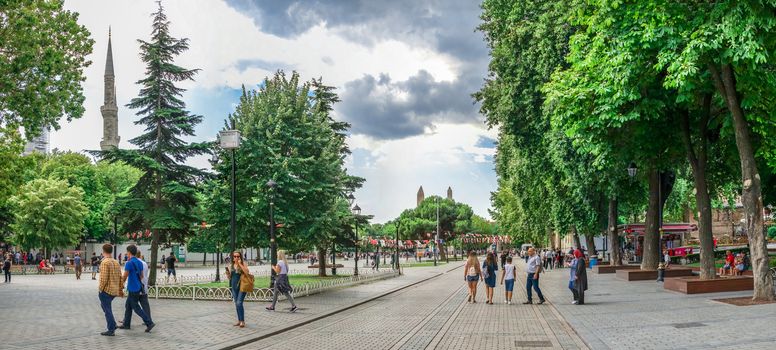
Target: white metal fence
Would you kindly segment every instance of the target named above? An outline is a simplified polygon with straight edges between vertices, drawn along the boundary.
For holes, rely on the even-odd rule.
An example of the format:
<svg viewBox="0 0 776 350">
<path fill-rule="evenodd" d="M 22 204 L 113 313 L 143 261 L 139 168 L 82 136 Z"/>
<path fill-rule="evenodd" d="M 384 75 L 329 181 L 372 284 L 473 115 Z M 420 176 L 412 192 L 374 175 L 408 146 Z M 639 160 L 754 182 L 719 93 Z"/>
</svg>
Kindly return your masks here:
<svg viewBox="0 0 776 350">
<path fill-rule="evenodd" d="M 155 298 L 170 299 L 211 300 L 232 300 L 232 296 L 231 289 L 227 287 L 203 287 L 196 285 L 156 285 L 149 288 L 149 297 Z M 292 295 L 295 297 L 306 296 L 322 292 L 328 290 L 338 288 L 399 276 L 398 271 L 389 270 L 385 271 L 362 274 L 355 276 L 350 276 L 308 283 L 293 287 Z M 272 289 L 266 288 L 257 288 L 246 296 L 246 301 L 271 301 L 273 294 Z"/>
</svg>

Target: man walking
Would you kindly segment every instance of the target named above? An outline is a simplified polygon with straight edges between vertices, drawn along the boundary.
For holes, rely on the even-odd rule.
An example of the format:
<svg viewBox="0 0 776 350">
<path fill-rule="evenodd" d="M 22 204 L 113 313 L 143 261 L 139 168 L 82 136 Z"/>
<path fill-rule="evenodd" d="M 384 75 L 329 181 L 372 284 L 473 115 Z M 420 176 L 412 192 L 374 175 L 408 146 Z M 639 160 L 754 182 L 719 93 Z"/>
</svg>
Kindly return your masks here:
<svg viewBox="0 0 776 350">
<path fill-rule="evenodd" d="M 111 258 L 113 247 L 111 244 L 104 244 L 102 248 L 104 258 L 100 267 L 102 271 L 99 282 L 99 298 L 107 323 L 107 331 L 100 333 L 104 336 L 113 336 L 116 328 L 116 323 L 112 311 L 112 302 L 115 297 L 123 294 L 123 285 L 121 277 L 120 267 L 117 261 Z"/>
<path fill-rule="evenodd" d="M 144 289 L 140 297 L 140 304 L 142 308 L 146 313 L 149 319 L 151 319 L 151 312 L 149 303 L 148 298 L 148 281 L 150 272 L 148 264 L 144 261 L 144 257 L 141 253 L 139 256 L 139 260 L 143 267 L 142 274 L 143 277 L 141 281 Z"/>
<path fill-rule="evenodd" d="M 98 256 L 97 258 L 96 253 L 93 252 L 93 254 L 91 258 L 91 262 L 92 272 L 91 270 L 92 276 L 92 280 L 95 280 L 96 273 L 98 272 L 98 268 L 100 265 L 98 261 Z"/>
<path fill-rule="evenodd" d="M 133 311 L 143 320 L 146 325 L 146 332 L 150 332 L 155 325 L 151 319 L 141 307 L 139 303 L 141 294 L 145 292 L 142 284 L 143 276 L 143 265 L 137 257 L 138 251 L 136 245 L 129 245 L 125 256 L 127 260 L 124 267 L 124 273 L 121 281 L 127 281 L 128 296 L 125 305 L 125 312 L 123 324 L 119 329 L 130 329 L 132 312 Z"/>
<path fill-rule="evenodd" d="M 79 253 L 76 253 L 73 262 L 74 260 L 75 272 L 77 281 L 78 280 L 80 280 L 82 272 L 82 265 L 81 258 Z"/>
<path fill-rule="evenodd" d="M 170 275 L 172 274 L 175 283 L 177 283 L 177 280 L 175 268 L 175 262 L 177 262 L 177 258 L 174 256 L 173 252 L 170 252 L 169 256 L 165 259 L 165 261 L 167 269 L 167 276 L 166 281 L 168 284 Z"/>
<path fill-rule="evenodd" d="M 528 249 L 527 272 L 526 290 L 528 300 L 522 304 L 532 304 L 532 286 L 540 300 L 537 304 L 543 304 L 545 300 L 539 286 L 539 275 L 542 270 L 542 260 L 533 247 Z"/>
<path fill-rule="evenodd" d="M 11 275 L 10 271 L 11 267 L 11 254 L 9 253 L 3 261 L 3 263 L 2 268 L 4 273 L 5 279 L 4 283 L 11 283 Z"/>
</svg>

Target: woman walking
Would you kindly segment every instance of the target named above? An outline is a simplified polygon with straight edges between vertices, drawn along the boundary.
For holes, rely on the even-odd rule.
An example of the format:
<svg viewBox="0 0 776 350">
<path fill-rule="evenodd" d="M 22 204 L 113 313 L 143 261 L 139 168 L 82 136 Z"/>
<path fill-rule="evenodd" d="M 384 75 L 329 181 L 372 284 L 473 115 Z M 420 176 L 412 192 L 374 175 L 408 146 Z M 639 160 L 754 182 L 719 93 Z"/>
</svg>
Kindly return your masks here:
<svg viewBox="0 0 776 350">
<path fill-rule="evenodd" d="M 496 280 L 496 272 L 498 269 L 498 265 L 495 258 L 494 253 L 490 252 L 486 255 L 486 259 L 482 266 L 482 272 L 484 280 L 486 287 L 486 304 L 493 304 L 493 297 Z"/>
<path fill-rule="evenodd" d="M 569 288 L 572 292 L 574 300 L 573 300 L 572 304 L 580 305 L 584 305 L 584 293 L 587 288 L 586 265 L 586 261 L 584 256 L 581 251 L 578 249 L 573 252 L 574 259 L 570 262 L 570 273 Z"/>
<path fill-rule="evenodd" d="M 298 308 L 294 301 L 292 294 L 291 296 L 292 289 L 288 277 L 288 263 L 286 259 L 285 251 L 278 251 L 278 256 L 279 260 L 277 265 L 272 266 L 272 268 L 277 274 L 273 290 L 273 300 L 271 306 L 265 308 L 269 311 L 274 311 L 277 301 L 279 293 L 282 293 L 291 304 L 292 305 L 290 312 L 295 312 Z"/>
<path fill-rule="evenodd" d="M 464 269 L 465 279 L 467 283 L 469 290 L 468 302 L 472 303 L 476 303 L 476 298 L 477 286 L 478 280 L 482 279 L 481 273 L 481 269 L 476 254 L 470 250 L 467 262 Z"/>
<path fill-rule="evenodd" d="M 238 251 L 233 252 L 230 266 L 226 267 L 226 276 L 229 282 L 232 294 L 232 297 L 235 304 L 237 315 L 237 322 L 233 326 L 245 327 L 244 316 L 244 308 L 243 304 L 247 293 L 252 291 L 253 287 L 249 277 L 249 271 L 243 260 L 242 253 Z"/>
</svg>

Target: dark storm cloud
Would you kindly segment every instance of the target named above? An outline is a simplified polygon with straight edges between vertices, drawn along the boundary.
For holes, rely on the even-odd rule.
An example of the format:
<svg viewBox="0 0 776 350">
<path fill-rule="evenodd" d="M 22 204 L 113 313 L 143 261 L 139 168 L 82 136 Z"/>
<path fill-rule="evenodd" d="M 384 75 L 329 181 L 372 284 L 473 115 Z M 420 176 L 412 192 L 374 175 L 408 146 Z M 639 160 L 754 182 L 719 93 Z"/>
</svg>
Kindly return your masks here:
<svg viewBox="0 0 776 350">
<path fill-rule="evenodd" d="M 376 78 L 368 74 L 360 79 L 346 83 L 341 96 L 342 102 L 338 105 L 336 110 L 340 117 L 352 124 L 352 133 L 365 134 L 380 139 L 397 139 L 421 134 L 435 122 L 460 123 L 470 123 L 478 120 L 477 111 L 467 90 L 460 87 L 462 81 L 436 81 L 427 71 L 421 71 L 404 81 L 393 82 L 386 74 Z"/>
<path fill-rule="evenodd" d="M 357 134 L 364 134 L 380 139 L 401 138 L 421 134 L 436 122 L 457 123 L 472 123 L 481 120 L 470 95 L 479 89 L 487 70 L 487 48 L 480 33 L 474 31 L 479 23 L 480 8 L 477 0 L 394 0 L 390 1 L 366 0 L 322 1 L 228 0 L 230 6 L 250 16 L 262 31 L 282 37 L 293 38 L 318 25 L 323 25 L 347 39 L 368 46 L 387 39 L 398 40 L 411 46 L 424 48 L 453 57 L 457 61 L 459 72 L 454 81 L 437 81 L 425 70 L 403 81 L 392 81 L 388 75 L 368 76 L 344 84 L 340 103 L 335 107 L 339 117 L 353 124 L 352 131 Z M 395 96 L 395 91 L 402 91 L 402 99 Z"/>
</svg>

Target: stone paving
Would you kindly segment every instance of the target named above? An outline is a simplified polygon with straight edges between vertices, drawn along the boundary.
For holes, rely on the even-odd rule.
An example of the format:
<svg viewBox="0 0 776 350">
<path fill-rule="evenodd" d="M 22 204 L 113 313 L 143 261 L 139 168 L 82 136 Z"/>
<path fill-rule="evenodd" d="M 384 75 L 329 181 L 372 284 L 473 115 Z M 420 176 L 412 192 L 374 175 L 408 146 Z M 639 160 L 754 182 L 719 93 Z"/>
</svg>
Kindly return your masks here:
<svg viewBox="0 0 776 350">
<path fill-rule="evenodd" d="M 143 333 L 136 317 L 131 331 L 118 330 L 116 338 L 98 336 L 105 326 L 96 295 L 96 282 L 84 273 L 84 280 L 76 281 L 72 275 L 40 275 L 14 276 L 14 283 L 0 285 L 0 329 L 9 336 L 0 341 L 0 349 L 43 349 L 120 347 L 128 346 L 146 349 L 217 349 L 252 340 L 292 326 L 307 323 L 295 329 L 245 345 L 243 349 L 472 349 L 477 348 L 512 349 L 518 348 L 599 349 L 775 349 L 776 304 L 740 307 L 716 302 L 711 299 L 748 295 L 741 292 L 689 296 L 663 290 L 661 285 L 652 281 L 625 282 L 608 275 L 589 274 L 590 285 L 585 306 L 570 305 L 571 293 L 566 289 L 568 269 L 560 269 L 542 274 L 541 285 L 549 304 L 528 306 L 518 304 L 525 299 L 523 264 L 520 260 L 513 305 L 503 305 L 503 287 L 497 285 L 493 305 L 484 304 L 484 289 L 481 283 L 477 304 L 466 304 L 466 290 L 458 262 L 438 267 L 405 269 L 405 276 L 298 299 L 301 310 L 294 314 L 281 311 L 272 313 L 263 310 L 265 303 L 246 303 L 247 328 L 241 329 L 231 326 L 235 319 L 233 305 L 229 302 L 173 300 L 151 300 L 153 316 L 158 325 L 151 334 Z M 316 318 L 450 270 L 451 272 L 320 320 Z M 123 315 L 123 298 L 113 302 L 114 315 Z M 280 303 L 278 310 L 287 309 L 288 303 Z"/>
</svg>

